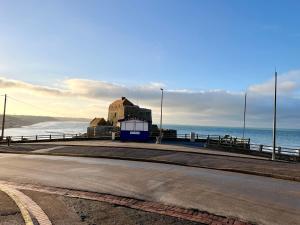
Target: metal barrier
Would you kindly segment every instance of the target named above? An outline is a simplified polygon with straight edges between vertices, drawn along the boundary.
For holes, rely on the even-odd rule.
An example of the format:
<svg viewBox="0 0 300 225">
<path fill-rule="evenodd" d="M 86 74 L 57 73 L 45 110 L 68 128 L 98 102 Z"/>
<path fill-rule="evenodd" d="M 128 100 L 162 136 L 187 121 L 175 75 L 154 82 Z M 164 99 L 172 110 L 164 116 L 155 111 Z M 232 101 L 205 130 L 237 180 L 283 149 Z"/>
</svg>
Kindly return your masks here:
<svg viewBox="0 0 300 225">
<path fill-rule="evenodd" d="M 195 141 L 204 143 L 206 146 L 219 147 L 229 151 L 235 150 L 240 151 L 251 153 L 271 154 L 273 147 L 269 145 L 253 144 L 250 143 L 250 139 L 227 136 L 215 135 L 205 135 L 195 133 Z M 38 135 L 26 136 L 11 136 L 6 138 L 5 142 L 28 142 L 51 141 L 76 140 L 81 139 L 87 140 L 92 139 L 101 139 L 112 140 L 112 134 L 110 133 L 104 134 L 98 137 L 89 137 L 85 134 L 77 134 L 63 133 L 61 134 Z M 276 155 L 281 156 L 289 156 L 298 158 L 300 161 L 300 148 L 294 148 L 277 146 L 275 151 Z M 191 141 L 191 134 L 175 134 L 177 135 L 163 136 L 163 140 Z M 115 138 L 118 139 L 119 137 L 119 132 L 115 132 Z M 153 140 L 156 138 L 155 134 L 152 135 Z"/>
<path fill-rule="evenodd" d="M 195 134 L 196 141 L 205 143 L 208 146 L 214 147 L 218 147 L 229 151 L 236 150 L 243 153 L 253 153 L 253 154 L 257 153 L 263 155 L 268 155 L 272 153 L 273 146 L 268 145 L 256 144 L 251 144 L 249 138 L 242 138 L 227 136 L 215 135 L 211 135 Z M 277 146 L 275 152 L 277 156 L 284 156 L 296 158 L 300 159 L 300 148 L 296 148 L 286 147 Z M 168 139 L 187 140 L 191 138 L 190 134 L 177 134 L 177 137 L 171 136 L 173 137 L 164 136 L 163 139 L 168 140 Z"/>
</svg>

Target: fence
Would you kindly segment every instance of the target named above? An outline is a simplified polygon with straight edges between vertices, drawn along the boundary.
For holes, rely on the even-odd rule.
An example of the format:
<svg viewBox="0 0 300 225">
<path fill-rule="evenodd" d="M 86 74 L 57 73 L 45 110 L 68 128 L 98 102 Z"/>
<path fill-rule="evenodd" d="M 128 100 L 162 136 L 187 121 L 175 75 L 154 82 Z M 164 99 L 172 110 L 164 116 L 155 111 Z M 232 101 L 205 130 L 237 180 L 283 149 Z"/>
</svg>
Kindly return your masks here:
<svg viewBox="0 0 300 225">
<path fill-rule="evenodd" d="M 61 140 L 72 139 L 82 137 L 84 137 L 79 134 L 51 134 L 47 135 L 41 135 L 23 136 L 11 136 L 9 137 L 12 142 L 19 142 L 34 141 L 38 141 L 57 140 Z"/>
<path fill-rule="evenodd" d="M 272 153 L 273 147 L 269 145 L 251 144 L 249 138 L 244 138 L 232 137 L 227 135 L 223 136 L 219 135 L 212 135 L 194 134 L 193 136 L 195 142 L 201 142 L 204 146 L 230 151 L 236 151 L 241 153 L 254 154 L 259 155 L 268 156 Z M 85 134 L 53 134 L 45 135 L 23 136 L 13 136 L 9 137 L 11 142 L 27 142 L 52 141 L 75 140 L 79 140 L 102 139 L 108 140 L 112 138 L 112 133 L 106 133 L 102 135 L 95 137 L 89 137 Z M 275 152 L 277 156 L 286 156 L 285 158 L 289 159 L 289 157 L 296 158 L 300 161 L 300 148 L 295 148 L 276 146 Z M 190 141 L 192 138 L 191 134 L 174 134 L 167 136 L 163 136 L 163 140 Z M 115 135 L 116 139 L 120 138 L 118 131 Z M 152 138 L 155 139 L 155 135 L 152 135 Z"/>
<path fill-rule="evenodd" d="M 244 138 L 232 137 L 227 135 L 223 136 L 219 135 L 209 135 L 195 134 L 195 142 L 202 142 L 205 146 L 217 149 L 234 152 L 250 154 L 270 157 L 273 150 L 273 146 L 268 145 L 256 144 L 251 144 L 249 138 Z M 300 148 L 295 148 L 276 146 L 275 153 L 278 158 L 290 160 L 300 160 Z M 175 136 L 164 136 L 163 139 L 168 140 L 191 140 L 191 134 L 177 134 L 176 138 Z"/>
</svg>

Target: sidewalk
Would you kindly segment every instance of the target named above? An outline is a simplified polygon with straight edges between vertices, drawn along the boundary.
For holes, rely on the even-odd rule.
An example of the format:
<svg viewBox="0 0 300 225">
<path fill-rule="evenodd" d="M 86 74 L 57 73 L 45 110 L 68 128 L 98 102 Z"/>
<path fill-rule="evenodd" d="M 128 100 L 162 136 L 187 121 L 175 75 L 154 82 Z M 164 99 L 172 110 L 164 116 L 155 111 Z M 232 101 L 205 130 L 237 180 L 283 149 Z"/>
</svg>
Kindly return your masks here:
<svg viewBox="0 0 300 225">
<path fill-rule="evenodd" d="M 71 141 L 67 142 L 56 142 L 19 144 L 15 144 L 9 147 L 5 146 L 0 146 L 0 151 L 3 152 L 31 154 L 70 156 L 84 157 L 103 158 L 149 162 L 186 166 L 235 172 L 254 175 L 270 177 L 300 182 L 300 163 L 294 162 L 271 161 L 265 158 L 248 155 L 220 151 L 207 149 L 196 146 L 189 146 L 170 144 L 138 143 L 126 143 L 115 141 Z"/>
<path fill-rule="evenodd" d="M 87 146 L 108 147 L 129 148 L 133 148 L 161 150 L 186 152 L 199 153 L 216 155 L 227 156 L 233 156 L 246 158 L 263 159 L 267 159 L 263 157 L 242 154 L 213 150 L 208 149 L 201 147 L 196 143 L 192 144 L 186 144 L 178 142 L 171 144 L 170 143 L 166 144 L 144 143 L 138 142 L 125 142 L 105 140 L 89 140 L 87 141 L 70 141 L 54 142 L 32 143 L 29 144 L 43 144 L 48 145 L 81 146 Z"/>
</svg>

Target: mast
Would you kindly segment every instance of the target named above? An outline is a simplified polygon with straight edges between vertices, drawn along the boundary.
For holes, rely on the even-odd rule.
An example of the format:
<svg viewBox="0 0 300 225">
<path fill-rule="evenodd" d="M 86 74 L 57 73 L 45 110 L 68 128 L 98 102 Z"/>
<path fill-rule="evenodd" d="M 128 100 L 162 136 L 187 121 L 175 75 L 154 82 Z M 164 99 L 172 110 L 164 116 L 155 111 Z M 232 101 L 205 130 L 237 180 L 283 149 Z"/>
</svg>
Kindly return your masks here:
<svg viewBox="0 0 300 225">
<path fill-rule="evenodd" d="M 273 145 L 272 156 L 272 160 L 275 160 L 276 156 L 275 158 L 276 148 L 276 127 L 277 123 L 276 125 L 277 119 L 277 72 L 275 68 L 275 75 L 274 92 L 274 107 L 273 124 Z"/>
<path fill-rule="evenodd" d="M 2 121 L 2 127 L 1 140 L 3 140 L 4 136 L 4 131 L 5 123 L 6 109 L 6 104 L 7 96 L 5 93 L 4 102 L 3 116 Z"/>
<path fill-rule="evenodd" d="M 244 109 L 243 124 L 243 143 L 244 141 L 245 135 L 246 121 L 246 116 L 247 102 L 247 92 L 245 92 L 244 101 Z"/>
<path fill-rule="evenodd" d="M 164 92 L 163 88 L 159 89 L 161 90 L 161 105 L 160 120 L 160 140 L 159 138 L 161 144 L 162 139 L 161 141 L 162 137 L 162 114 L 163 100 L 163 90 Z"/>
</svg>

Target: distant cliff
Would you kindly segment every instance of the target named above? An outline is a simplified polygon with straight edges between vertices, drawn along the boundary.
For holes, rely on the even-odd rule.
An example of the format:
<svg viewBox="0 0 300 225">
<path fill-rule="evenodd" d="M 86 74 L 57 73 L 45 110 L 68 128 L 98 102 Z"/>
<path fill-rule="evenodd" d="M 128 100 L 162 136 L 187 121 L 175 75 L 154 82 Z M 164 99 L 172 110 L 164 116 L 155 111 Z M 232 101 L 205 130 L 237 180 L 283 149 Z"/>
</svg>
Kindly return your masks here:
<svg viewBox="0 0 300 225">
<path fill-rule="evenodd" d="M 77 118 L 61 117 L 57 117 L 41 116 L 37 116 L 17 115 L 6 115 L 5 128 L 14 128 L 18 127 L 27 126 L 38 123 L 42 122 L 57 121 L 80 121 L 87 122 L 90 120 L 86 118 Z M 0 115 L 0 129 L 2 126 L 2 115 Z"/>
</svg>

